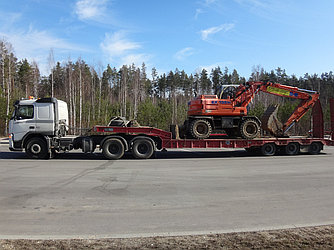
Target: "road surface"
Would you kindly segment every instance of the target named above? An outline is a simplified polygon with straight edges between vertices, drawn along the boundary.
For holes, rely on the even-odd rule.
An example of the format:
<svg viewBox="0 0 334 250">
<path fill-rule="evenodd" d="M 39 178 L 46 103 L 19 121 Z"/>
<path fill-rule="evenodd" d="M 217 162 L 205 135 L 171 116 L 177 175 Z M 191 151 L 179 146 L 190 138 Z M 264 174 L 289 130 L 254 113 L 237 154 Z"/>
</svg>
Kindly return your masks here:
<svg viewBox="0 0 334 250">
<path fill-rule="evenodd" d="M 8 151 L 8 145 L 0 144 L 0 238 L 65 238 L 88 237 L 93 238 L 210 233 L 285 228 L 299 226 L 334 224 L 334 148 L 326 147 L 321 155 L 275 156 L 271 157 L 251 156 L 242 150 L 179 150 L 158 153 L 156 159 L 136 160 L 128 156 L 124 159 L 115 161 L 104 159 L 101 154 L 87 155 L 80 153 L 68 153 L 52 160 L 27 160 L 24 153 Z"/>
</svg>

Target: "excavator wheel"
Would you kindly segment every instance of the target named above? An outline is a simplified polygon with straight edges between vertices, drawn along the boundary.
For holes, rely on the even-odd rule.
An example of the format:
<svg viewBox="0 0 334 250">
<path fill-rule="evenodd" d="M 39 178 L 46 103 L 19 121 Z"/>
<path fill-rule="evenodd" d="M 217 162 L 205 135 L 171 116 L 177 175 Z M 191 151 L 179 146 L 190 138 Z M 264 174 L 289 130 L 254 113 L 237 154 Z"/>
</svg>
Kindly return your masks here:
<svg viewBox="0 0 334 250">
<path fill-rule="evenodd" d="M 258 122 L 254 119 L 246 119 L 241 122 L 239 129 L 241 136 L 245 139 L 251 139 L 255 138 L 259 135 L 260 131 L 260 126 Z"/>
<path fill-rule="evenodd" d="M 204 139 L 209 137 L 212 131 L 212 127 L 209 121 L 200 119 L 196 119 L 198 120 L 193 120 L 190 124 L 190 133 L 192 136 L 193 137 L 199 139 Z"/>
</svg>

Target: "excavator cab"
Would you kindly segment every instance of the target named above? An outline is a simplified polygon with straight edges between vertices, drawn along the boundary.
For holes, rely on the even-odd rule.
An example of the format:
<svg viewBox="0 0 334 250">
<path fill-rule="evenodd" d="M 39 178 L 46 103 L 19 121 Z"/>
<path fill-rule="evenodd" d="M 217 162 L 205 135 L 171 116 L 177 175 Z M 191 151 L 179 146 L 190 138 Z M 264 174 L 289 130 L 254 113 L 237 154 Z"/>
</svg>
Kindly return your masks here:
<svg viewBox="0 0 334 250">
<path fill-rule="evenodd" d="M 221 99 L 232 99 L 234 98 L 237 91 L 237 88 L 240 86 L 238 85 L 222 85 L 220 89 L 217 94 L 218 98 Z"/>
</svg>

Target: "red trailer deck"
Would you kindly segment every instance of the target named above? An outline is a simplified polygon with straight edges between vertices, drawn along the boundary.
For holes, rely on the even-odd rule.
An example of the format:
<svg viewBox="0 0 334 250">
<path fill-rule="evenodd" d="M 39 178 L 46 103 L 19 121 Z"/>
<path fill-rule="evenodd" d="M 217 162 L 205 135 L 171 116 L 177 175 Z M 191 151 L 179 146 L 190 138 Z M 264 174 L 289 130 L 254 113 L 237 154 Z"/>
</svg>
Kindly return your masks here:
<svg viewBox="0 0 334 250">
<path fill-rule="evenodd" d="M 128 150 L 132 149 L 132 152 L 136 158 L 149 158 L 153 153 L 155 149 L 196 148 L 244 148 L 248 151 L 253 152 L 257 152 L 267 156 L 273 155 L 279 151 L 289 155 L 294 155 L 299 153 L 301 149 L 305 149 L 312 154 L 317 154 L 322 150 L 324 145 L 329 146 L 334 146 L 334 140 L 333 136 L 334 126 L 334 100 L 331 100 L 331 124 L 332 126 L 330 138 L 324 138 L 324 127 L 323 116 L 321 106 L 319 100 L 313 108 L 313 137 L 307 137 L 272 138 L 268 137 L 258 138 L 249 140 L 245 139 L 234 139 L 228 138 L 224 139 L 172 139 L 172 133 L 159 129 L 151 127 L 120 127 L 94 126 L 93 129 L 95 136 L 99 136 L 104 139 L 99 142 L 103 151 L 107 151 L 110 145 L 104 146 L 105 140 L 113 139 L 118 140 L 116 144 L 123 143 Z M 117 156 L 114 157 L 110 154 L 103 154 L 108 158 L 121 158 Z M 115 152 L 117 151 L 117 145 L 113 145 L 116 147 Z"/>
</svg>

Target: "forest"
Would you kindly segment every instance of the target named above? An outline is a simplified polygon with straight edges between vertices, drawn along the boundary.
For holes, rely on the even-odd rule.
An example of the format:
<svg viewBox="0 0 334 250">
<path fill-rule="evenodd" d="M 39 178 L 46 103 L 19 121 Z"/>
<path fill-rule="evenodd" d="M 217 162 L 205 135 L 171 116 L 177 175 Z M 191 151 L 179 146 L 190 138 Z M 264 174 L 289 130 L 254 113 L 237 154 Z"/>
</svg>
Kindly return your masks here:
<svg viewBox="0 0 334 250">
<path fill-rule="evenodd" d="M 149 72 L 144 62 L 141 66 L 131 65 L 125 65 L 120 68 L 88 65 L 81 57 L 75 61 L 69 60 L 62 62 L 54 62 L 54 50 L 50 50 L 48 59 L 50 74 L 45 76 L 41 75 L 38 65 L 35 61 L 30 62 L 26 59 L 20 60 L 16 58 L 12 45 L 4 40 L 0 40 L 0 136 L 6 136 L 8 132 L 8 123 L 13 111 L 13 101 L 31 96 L 36 98 L 53 97 L 67 102 L 69 110 L 70 124 L 70 134 L 78 134 L 95 124 L 106 125 L 112 116 L 121 116 L 130 119 L 135 119 L 142 125 L 155 127 L 168 130 L 170 124 L 182 124 L 186 118 L 187 108 L 187 103 L 198 94 L 215 94 L 223 84 L 240 84 L 249 81 L 271 81 L 319 92 L 325 115 L 326 126 L 327 130 L 329 126 L 329 98 L 334 98 L 334 76 L 332 71 L 323 73 L 319 75 L 306 73 L 300 77 L 286 75 L 286 69 L 278 68 L 267 71 L 260 66 L 253 66 L 251 75 L 247 77 L 239 75 L 236 69 L 231 70 L 223 66 L 214 68 L 209 72 L 205 69 L 190 75 L 181 69 L 174 69 L 160 75 L 154 67 Z M 267 106 L 272 103 L 280 103 L 279 117 L 282 122 L 293 112 L 296 102 L 283 98 L 260 93 L 254 99 L 250 106 L 250 114 L 261 116 Z M 311 129 L 310 112 L 294 127 L 293 132 L 297 134 L 305 134 Z"/>
</svg>

